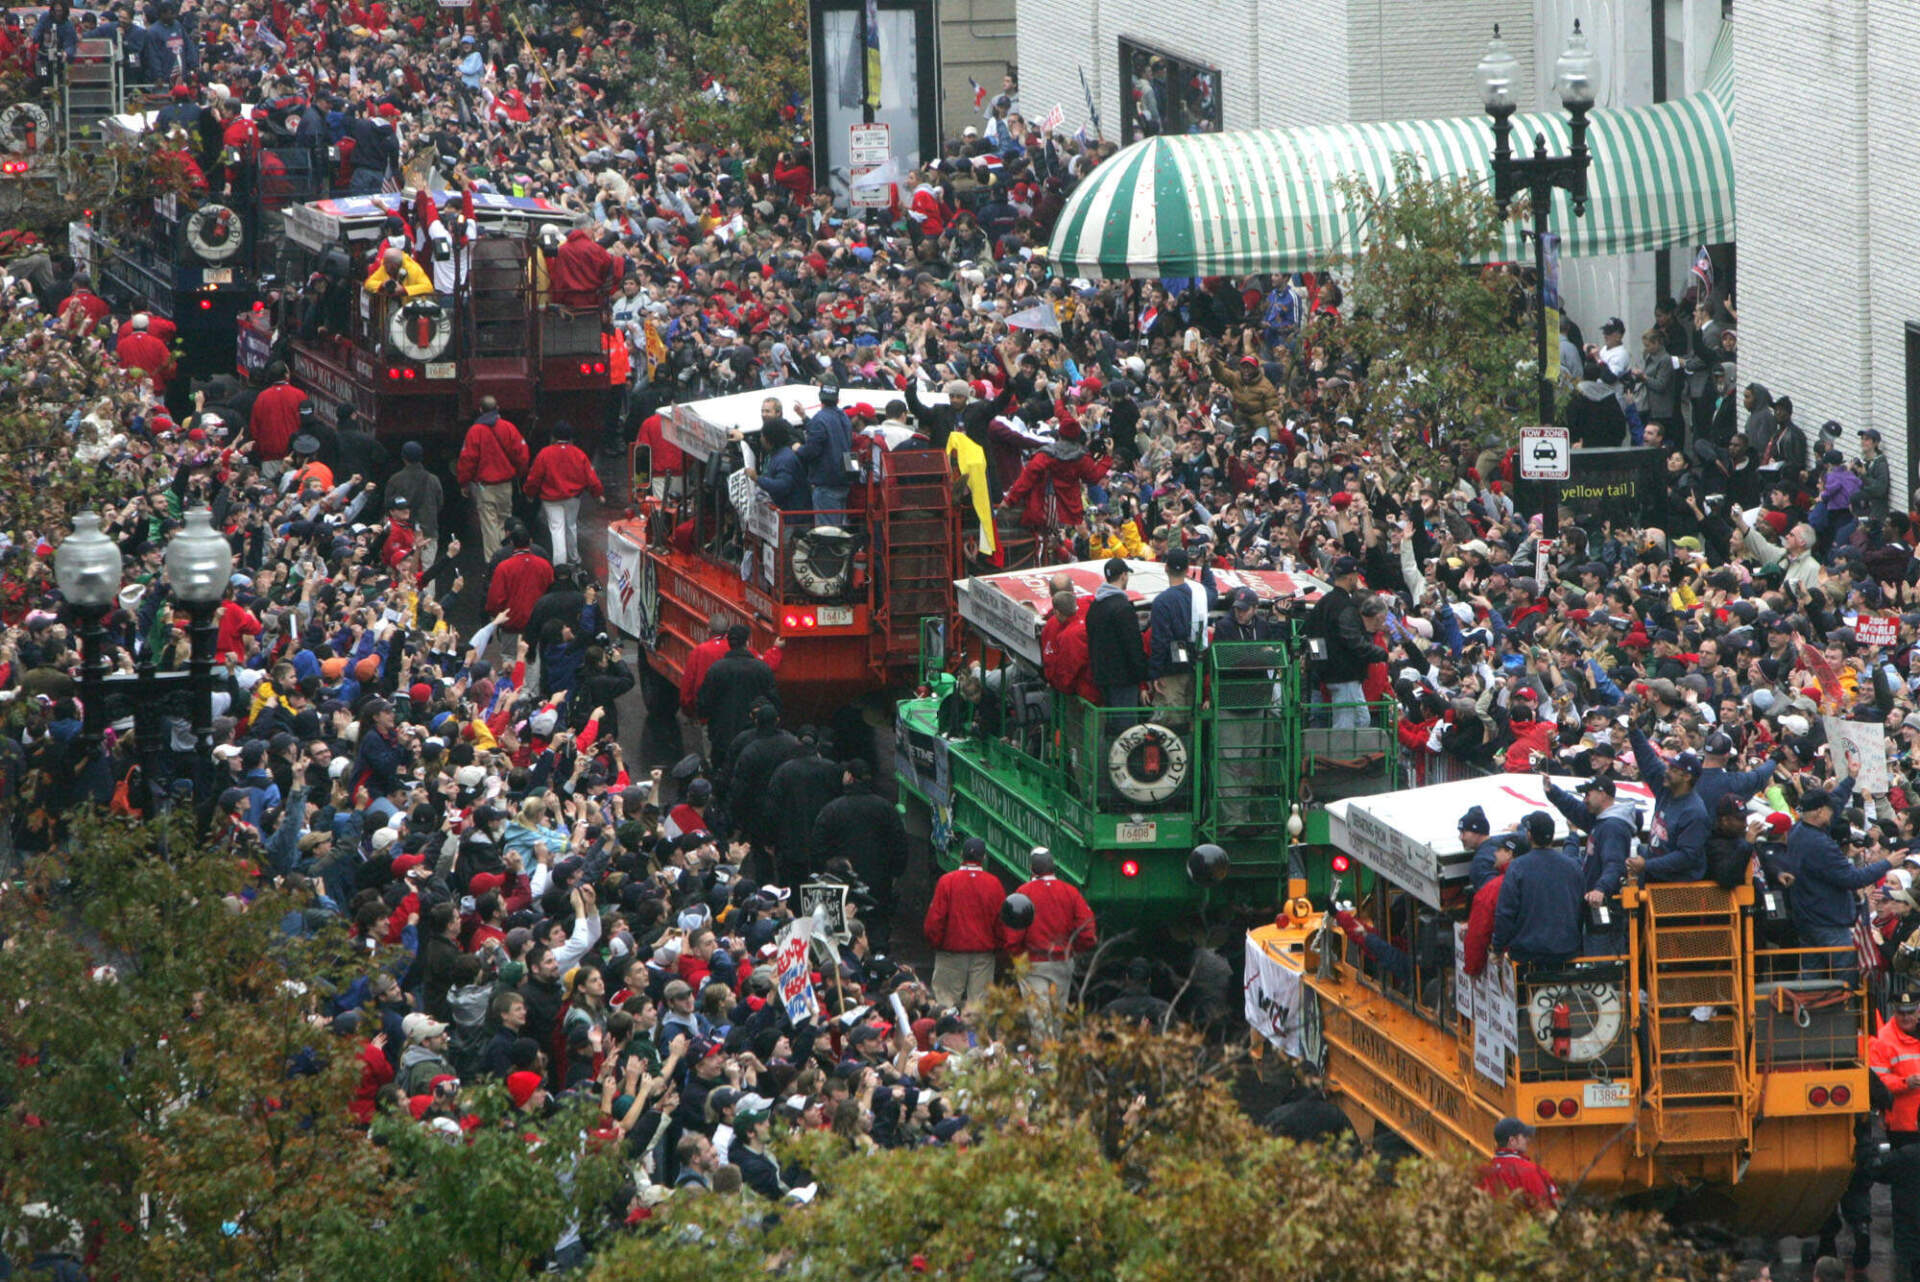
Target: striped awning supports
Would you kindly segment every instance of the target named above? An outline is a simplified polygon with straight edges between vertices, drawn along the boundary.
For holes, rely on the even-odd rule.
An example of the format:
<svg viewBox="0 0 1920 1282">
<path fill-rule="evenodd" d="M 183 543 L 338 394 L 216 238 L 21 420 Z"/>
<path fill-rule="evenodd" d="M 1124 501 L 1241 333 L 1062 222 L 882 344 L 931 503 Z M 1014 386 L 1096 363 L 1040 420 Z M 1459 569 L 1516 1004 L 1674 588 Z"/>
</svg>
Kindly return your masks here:
<svg viewBox="0 0 1920 1282">
<path fill-rule="evenodd" d="M 1487 182 L 1493 148 L 1492 122 L 1481 116 L 1158 137 L 1132 145 L 1098 168 L 1071 196 L 1055 228 L 1049 252 L 1059 275 L 1101 278 L 1225 276 L 1325 268 L 1336 257 L 1356 254 L 1366 233 L 1359 210 L 1350 210 L 1338 180 L 1357 175 L 1383 195 L 1394 187 L 1394 156 L 1415 155 L 1424 176 Z M 1723 24 L 1703 91 L 1673 102 L 1591 112 L 1587 137 L 1593 157 L 1587 212 L 1576 220 L 1565 192 L 1556 194 L 1551 224 L 1563 235 L 1563 254 L 1604 255 L 1730 241 L 1735 236 L 1731 129 L 1733 106 L 1730 24 Z M 1558 112 L 1520 115 L 1512 121 L 1515 152 L 1531 151 L 1536 134 L 1556 153 L 1569 147 L 1569 121 Z M 1518 225 L 1509 225 L 1508 257 L 1525 258 Z"/>
</svg>

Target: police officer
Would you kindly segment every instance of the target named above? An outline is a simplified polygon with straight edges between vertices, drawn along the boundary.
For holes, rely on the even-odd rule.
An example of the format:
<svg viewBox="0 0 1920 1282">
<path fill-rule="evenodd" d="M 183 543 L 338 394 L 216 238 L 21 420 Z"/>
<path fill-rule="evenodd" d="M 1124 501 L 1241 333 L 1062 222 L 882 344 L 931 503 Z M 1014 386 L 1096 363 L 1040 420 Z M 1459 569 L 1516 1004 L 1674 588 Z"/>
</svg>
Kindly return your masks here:
<svg viewBox="0 0 1920 1282">
<path fill-rule="evenodd" d="M 1892 1152 L 1884 1174 L 1891 1189 L 1896 1269 L 1892 1276 L 1900 1282 L 1920 1282 L 1920 986 L 1908 985 L 1894 995 L 1891 1002 L 1892 1016 L 1869 1043 L 1869 1067 L 1889 1098 L 1881 1111 Z"/>
</svg>

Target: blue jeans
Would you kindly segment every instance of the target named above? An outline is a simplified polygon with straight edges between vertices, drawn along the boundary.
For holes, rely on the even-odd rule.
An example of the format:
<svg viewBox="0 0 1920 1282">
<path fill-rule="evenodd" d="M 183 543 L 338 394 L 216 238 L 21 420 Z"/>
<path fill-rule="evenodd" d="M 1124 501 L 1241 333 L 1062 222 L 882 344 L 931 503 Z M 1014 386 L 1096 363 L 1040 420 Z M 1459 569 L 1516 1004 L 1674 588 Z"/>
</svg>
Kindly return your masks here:
<svg viewBox="0 0 1920 1282">
<path fill-rule="evenodd" d="M 816 513 L 838 512 L 846 508 L 850 487 L 831 488 L 816 485 L 811 487 L 812 506 Z M 829 516 L 816 515 L 813 523 L 817 525 L 842 525 L 845 519 L 837 515 Z"/>
<path fill-rule="evenodd" d="M 1358 681 L 1326 683 L 1328 701 L 1333 704 L 1331 728 L 1364 728 L 1370 724 L 1370 708 L 1366 705 L 1362 683 Z"/>
</svg>

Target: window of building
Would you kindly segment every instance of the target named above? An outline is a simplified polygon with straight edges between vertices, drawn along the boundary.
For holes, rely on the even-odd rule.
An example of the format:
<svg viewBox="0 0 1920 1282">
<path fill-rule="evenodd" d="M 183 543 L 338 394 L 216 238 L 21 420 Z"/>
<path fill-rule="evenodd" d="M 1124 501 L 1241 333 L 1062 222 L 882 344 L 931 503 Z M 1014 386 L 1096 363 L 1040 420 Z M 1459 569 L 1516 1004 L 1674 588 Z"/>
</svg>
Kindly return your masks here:
<svg viewBox="0 0 1920 1282">
<path fill-rule="evenodd" d="M 1155 135 L 1218 132 L 1222 126 L 1221 70 L 1123 37 L 1119 41 L 1123 144 Z"/>
</svg>

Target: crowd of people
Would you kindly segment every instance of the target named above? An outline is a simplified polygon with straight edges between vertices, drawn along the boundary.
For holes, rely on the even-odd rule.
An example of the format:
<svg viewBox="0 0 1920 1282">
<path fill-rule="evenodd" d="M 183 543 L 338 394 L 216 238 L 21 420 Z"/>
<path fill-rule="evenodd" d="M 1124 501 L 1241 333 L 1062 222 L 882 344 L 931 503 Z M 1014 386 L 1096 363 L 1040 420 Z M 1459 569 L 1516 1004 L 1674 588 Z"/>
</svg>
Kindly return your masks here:
<svg viewBox="0 0 1920 1282">
<path fill-rule="evenodd" d="M 585 289 L 638 354 L 609 411 L 607 437 L 650 443 L 656 484 L 708 484 L 661 434 L 660 409 L 705 395 L 801 382 L 823 387 L 820 413 L 769 432 L 752 479 L 785 511 L 844 509 L 855 437 L 949 454 L 982 557 L 1106 561 L 1109 591 L 1056 603 L 1046 676 L 1060 692 L 1113 707 L 1193 705 L 1197 654 L 1210 638 L 1267 636 L 1274 602 L 1213 592 L 1215 568 L 1297 569 L 1328 584 L 1307 625 L 1329 643 L 1310 679 L 1351 726 L 1390 710 L 1414 783 L 1500 768 L 1587 780 L 1553 801 L 1583 834 L 1583 859 L 1552 866 L 1467 819 L 1478 946 L 1530 961 L 1591 950 L 1580 902 L 1612 895 L 1624 879 L 1761 878 L 1790 904 L 1778 936 L 1898 973 L 1917 955 L 1919 810 L 1914 521 L 1895 507 L 1877 432 L 1797 425 L 1790 398 L 1737 378 L 1737 316 L 1722 295 L 1660 304 L 1635 358 L 1616 319 L 1590 347 L 1570 325 L 1562 351 L 1565 418 L 1581 442 L 1659 449 L 1667 485 L 1641 508 L 1563 513 L 1551 541 L 1517 505 L 1512 449 L 1418 419 L 1395 423 L 1447 459 L 1440 473 L 1414 471 L 1355 410 L 1368 370 L 1343 341 L 1340 284 L 1316 275 L 1157 282 L 1140 291 L 1051 275 L 1042 243 L 1068 192 L 1112 147 L 1042 134 L 1019 114 L 1016 82 L 903 181 L 892 209 L 850 218 L 815 180 L 803 139 L 764 154 L 677 133 L 647 91 L 690 73 L 625 23 L 558 11 L 526 40 L 491 6 L 406 17 L 375 4 L 167 3 L 109 14 L 181 120 L 230 147 L 235 102 L 280 103 L 341 155 L 340 187 L 375 192 L 387 178 L 549 197 L 581 213 Z M 166 322 L 102 300 L 84 266 L 58 250 L 21 246 L 0 289 L 0 389 L 61 427 L 15 465 L 27 488 L 5 495 L 0 694 L 11 706 L 3 757 L 15 858 L 49 849 L 82 799 L 142 812 L 173 780 L 143 781 L 131 717 L 94 742 L 78 699 L 77 620 L 60 600 L 50 563 L 69 516 L 34 507 L 37 480 L 83 476 L 127 573 L 105 627 L 116 667 L 183 665 L 189 628 L 158 571 L 187 509 L 206 507 L 237 556 L 219 617 L 212 760 L 171 759 L 221 841 L 396 956 L 335 1012 L 366 1068 L 354 1110 L 457 1119 L 462 1084 L 494 1077 L 529 1116 L 569 1091 L 595 1095 L 631 1143 L 641 1188 L 790 1195 L 806 1178 L 770 1157 L 770 1127 L 828 1127 L 857 1145 L 972 1142 L 968 1121 L 940 1091 L 946 1061 L 982 1052 L 969 1014 L 1009 950 L 1042 1001 L 1060 1001 L 1096 924 L 1040 857 L 1019 912 L 973 850 L 938 888 L 923 932 L 938 956 L 927 980 L 889 957 L 906 843 L 870 757 L 782 714 L 778 647 L 760 655 L 723 619 L 652 713 L 701 723 L 704 751 L 642 767 L 616 705 L 650 668 L 612 633 L 580 550 L 579 503 L 600 485 L 587 457 L 560 434 L 535 449 L 495 405 L 483 405 L 445 479 L 422 446 L 321 417 L 280 366 L 216 396 L 172 386 Z M 793 1020 L 773 991 L 772 955 L 805 880 L 826 874 L 853 889 L 847 943 L 817 978 L 819 1020 Z M 1145 638 L 1123 590 L 1141 560 L 1195 591 L 1161 595 Z M 1659 799 L 1644 858 L 1632 854 L 1616 787 L 1638 779 Z M 1832 737 L 1832 717 L 1884 728 L 1884 769 Z M 948 729 L 991 733 L 980 703 Z M 380 262 L 403 291 L 421 266 Z M 1044 301 L 1051 323 L 1007 325 Z"/>
</svg>

